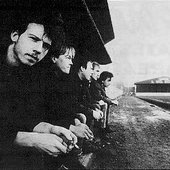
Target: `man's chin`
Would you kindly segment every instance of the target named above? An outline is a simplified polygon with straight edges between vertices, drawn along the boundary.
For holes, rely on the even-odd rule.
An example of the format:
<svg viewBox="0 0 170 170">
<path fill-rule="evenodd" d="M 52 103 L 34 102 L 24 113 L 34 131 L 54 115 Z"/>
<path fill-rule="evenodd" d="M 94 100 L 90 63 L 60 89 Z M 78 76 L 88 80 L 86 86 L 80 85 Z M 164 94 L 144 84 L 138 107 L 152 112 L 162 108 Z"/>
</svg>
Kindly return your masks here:
<svg viewBox="0 0 170 170">
<path fill-rule="evenodd" d="M 70 73 L 70 69 L 64 71 L 65 74 L 69 74 Z"/>
<path fill-rule="evenodd" d="M 36 64 L 37 63 L 28 62 L 24 62 L 26 63 L 21 63 L 26 66 L 30 66 L 30 67 Z"/>
<path fill-rule="evenodd" d="M 32 66 L 36 64 L 37 63 L 28 62 L 26 63 L 25 64 L 25 65 L 30 66 Z"/>
<path fill-rule="evenodd" d="M 65 74 L 69 74 L 69 71 L 61 71 Z"/>
</svg>

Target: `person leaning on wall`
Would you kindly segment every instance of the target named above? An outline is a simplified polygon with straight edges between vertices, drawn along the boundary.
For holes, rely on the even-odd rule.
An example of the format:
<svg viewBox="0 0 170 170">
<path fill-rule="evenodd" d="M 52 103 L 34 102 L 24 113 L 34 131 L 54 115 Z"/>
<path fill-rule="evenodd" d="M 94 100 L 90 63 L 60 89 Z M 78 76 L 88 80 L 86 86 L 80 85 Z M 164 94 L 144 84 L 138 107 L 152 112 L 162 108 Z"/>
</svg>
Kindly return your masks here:
<svg viewBox="0 0 170 170">
<path fill-rule="evenodd" d="M 103 71 L 100 75 L 99 80 L 98 78 L 98 82 L 100 86 L 98 86 L 98 95 L 100 95 L 101 101 L 98 102 L 103 103 L 103 102 L 107 103 L 107 109 L 105 118 L 104 122 L 104 126 L 103 126 L 106 132 L 106 133 L 110 133 L 111 131 L 111 130 L 108 124 L 109 107 L 109 106 L 115 104 L 115 105 L 117 104 L 113 101 L 115 100 L 113 100 L 106 95 L 106 88 L 110 86 L 112 78 L 113 78 L 113 74 L 112 73 L 107 71 Z"/>
<path fill-rule="evenodd" d="M 74 90 L 72 95 L 76 98 L 74 99 L 76 100 L 72 101 L 71 108 L 74 109 L 74 112 L 81 113 L 82 113 L 86 116 L 87 120 L 87 124 L 89 128 L 93 131 L 93 125 L 94 119 L 98 120 L 101 119 L 102 115 L 102 112 L 92 104 L 91 97 L 89 91 L 89 87 L 91 79 L 91 75 L 93 71 L 92 68 L 92 62 L 90 59 L 91 55 L 86 51 L 79 51 L 79 59 L 75 65 L 76 69 L 75 67 L 74 72 L 72 72 L 72 86 Z M 96 139 L 94 135 L 94 138 L 91 140 L 84 140 L 83 147 L 83 151 L 84 153 L 95 152 L 100 149 L 101 149 L 101 147 L 97 142 L 96 144 Z"/>
<path fill-rule="evenodd" d="M 110 144 L 110 140 L 108 136 L 107 138 L 107 133 L 108 133 L 112 132 L 108 124 L 109 106 L 115 103 L 115 102 L 106 95 L 105 87 L 106 89 L 109 85 L 110 87 L 111 80 L 113 76 L 114 75 L 110 72 L 105 71 L 100 74 L 100 77 L 99 74 L 100 70 L 100 66 L 98 63 L 94 62 L 93 65 L 93 69 L 92 80 L 89 88 L 93 103 L 98 106 L 99 106 L 100 110 L 102 110 L 103 114 L 103 118 L 99 121 L 101 122 L 95 122 L 96 124 L 98 135 L 99 135 L 101 139 L 103 144 Z"/>
<path fill-rule="evenodd" d="M 77 113 L 73 108 L 72 102 L 76 100 L 72 94 L 73 93 L 72 88 L 73 84 L 70 81 L 70 70 L 73 64 L 74 56 L 75 58 L 76 53 L 74 45 L 70 39 L 69 41 L 69 37 L 66 37 L 65 43 L 63 44 L 59 53 L 53 48 L 52 52 L 51 52 L 50 56 L 52 63 L 51 67 L 47 70 L 43 79 L 46 80 L 46 93 L 47 117 L 47 121 L 53 124 L 59 125 L 67 128 L 77 136 L 78 140 L 78 146 L 81 140 L 85 138 L 88 139 L 93 138 L 93 134 L 89 127 L 86 124 L 86 116 L 82 113 Z M 50 170 L 54 169 L 63 165 L 68 168 L 77 169 L 84 168 L 77 160 L 77 156 L 82 153 L 81 147 L 78 151 L 78 148 L 74 148 L 69 154 L 65 155 L 61 155 L 60 160 L 57 156 L 57 159 L 46 157 L 47 161 L 46 160 L 46 165 Z"/>
<path fill-rule="evenodd" d="M 77 141 L 77 137 L 70 131 L 60 126 L 55 126 L 49 123 L 44 122 L 44 105 L 43 90 L 40 88 L 44 85 L 39 80 L 38 72 L 42 69 L 35 66 L 45 57 L 53 44 L 55 43 L 59 49 L 64 39 L 63 23 L 60 15 L 51 11 L 42 11 L 40 10 L 35 12 L 31 11 L 23 10 L 12 13 L 12 19 L 8 21 L 17 21 L 12 23 L 6 28 L 9 30 L 3 33 L 8 33 L 9 43 L 5 45 L 2 43 L 0 63 L 0 83 L 1 87 L 0 92 L 0 136 L 0 145 L 1 153 L 0 168 L 7 169 L 43 169 L 43 164 L 37 160 L 42 160 L 41 153 L 46 153 L 55 157 L 56 157 L 61 153 L 67 153 L 67 145 L 63 141 L 61 135 L 68 139 L 73 141 L 74 145 Z"/>
</svg>

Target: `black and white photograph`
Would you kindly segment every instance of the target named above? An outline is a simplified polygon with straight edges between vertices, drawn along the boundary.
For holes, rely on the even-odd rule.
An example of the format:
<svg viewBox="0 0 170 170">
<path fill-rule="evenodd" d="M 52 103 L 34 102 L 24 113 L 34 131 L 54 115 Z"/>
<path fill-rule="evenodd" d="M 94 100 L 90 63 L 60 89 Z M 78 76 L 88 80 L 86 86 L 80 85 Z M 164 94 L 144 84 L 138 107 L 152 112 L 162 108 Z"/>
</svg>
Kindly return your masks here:
<svg viewBox="0 0 170 170">
<path fill-rule="evenodd" d="M 170 169 L 170 81 L 170 0 L 164 0 L 35 0 L 0 0 L 0 170 L 85 170 L 150 169 Z"/>
</svg>

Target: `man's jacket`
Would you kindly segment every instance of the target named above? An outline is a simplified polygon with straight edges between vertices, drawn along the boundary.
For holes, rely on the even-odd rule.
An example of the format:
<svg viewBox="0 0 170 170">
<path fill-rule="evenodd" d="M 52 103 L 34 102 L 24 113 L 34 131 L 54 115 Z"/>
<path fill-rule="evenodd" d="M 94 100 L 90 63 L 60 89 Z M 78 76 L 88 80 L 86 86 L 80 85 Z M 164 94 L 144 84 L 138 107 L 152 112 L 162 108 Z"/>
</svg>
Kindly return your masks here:
<svg viewBox="0 0 170 170">
<path fill-rule="evenodd" d="M 106 94 L 105 88 L 103 84 L 98 82 L 99 81 L 97 81 L 93 79 L 92 79 L 89 90 L 90 90 L 90 94 L 92 98 L 93 103 L 100 102 L 98 101 L 102 100 L 107 103 L 110 104 L 112 104 L 112 101 L 111 100 Z"/>
<path fill-rule="evenodd" d="M 38 74 L 40 70 L 35 67 L 28 67 L 24 66 L 16 67 L 10 67 L 6 64 L 5 60 L 1 55 L 0 68 L 0 168 L 6 168 L 12 169 L 22 167 L 23 163 L 25 167 L 32 167 L 32 165 L 29 158 L 33 156 L 31 153 L 35 150 L 22 147 L 18 147 L 14 145 L 14 141 L 16 137 L 18 131 L 32 132 L 34 127 L 43 120 L 44 114 L 44 98 L 43 87 L 40 79 L 39 78 Z M 39 154 L 36 150 L 35 153 Z"/>
</svg>

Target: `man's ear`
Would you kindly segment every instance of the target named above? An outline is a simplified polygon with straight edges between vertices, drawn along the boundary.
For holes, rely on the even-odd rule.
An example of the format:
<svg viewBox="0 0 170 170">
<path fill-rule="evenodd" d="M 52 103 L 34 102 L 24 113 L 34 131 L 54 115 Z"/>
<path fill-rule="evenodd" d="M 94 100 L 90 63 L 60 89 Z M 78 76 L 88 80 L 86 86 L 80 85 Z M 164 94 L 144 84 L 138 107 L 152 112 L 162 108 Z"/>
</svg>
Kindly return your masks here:
<svg viewBox="0 0 170 170">
<path fill-rule="evenodd" d="M 13 31 L 11 34 L 11 39 L 14 43 L 15 42 L 18 40 L 19 36 L 19 35 L 18 31 Z"/>
<path fill-rule="evenodd" d="M 53 63 L 56 63 L 57 59 L 56 57 L 53 57 L 51 58 Z"/>
<path fill-rule="evenodd" d="M 85 69 L 82 65 L 80 68 L 81 72 L 82 71 Z"/>
</svg>

